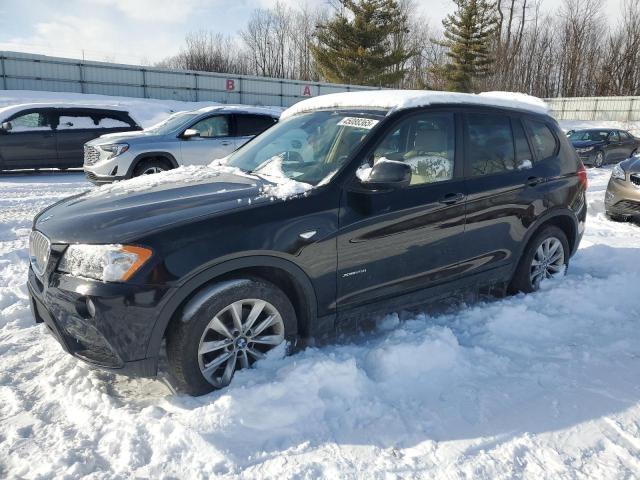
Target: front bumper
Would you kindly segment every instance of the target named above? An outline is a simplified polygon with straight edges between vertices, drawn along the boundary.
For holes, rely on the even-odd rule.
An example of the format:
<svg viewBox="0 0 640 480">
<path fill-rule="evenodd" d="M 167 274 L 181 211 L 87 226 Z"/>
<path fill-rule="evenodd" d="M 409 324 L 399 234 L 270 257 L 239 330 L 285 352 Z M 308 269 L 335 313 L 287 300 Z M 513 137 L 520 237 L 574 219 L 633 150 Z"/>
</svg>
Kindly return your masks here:
<svg viewBox="0 0 640 480">
<path fill-rule="evenodd" d="M 606 212 L 612 215 L 631 217 L 640 216 L 640 186 L 635 185 L 628 179 L 629 175 L 627 173 L 627 179 L 623 181 L 618 179 L 610 178 L 605 195 L 605 206 Z"/>
<path fill-rule="evenodd" d="M 120 155 L 110 159 L 100 159 L 97 163 L 90 165 L 84 164 L 83 168 L 86 178 L 91 182 L 97 185 L 111 183 L 115 181 L 122 180 L 129 178 L 129 171 L 135 156 L 128 151 Z"/>
<path fill-rule="evenodd" d="M 45 323 L 65 351 L 89 364 L 124 375 L 148 377 L 155 376 L 157 372 L 157 355 L 148 358 L 147 352 L 155 322 L 160 314 L 160 305 L 170 289 L 166 288 L 121 284 L 110 284 L 53 273 L 48 278 L 40 280 L 30 267 L 28 283 L 32 312 L 37 323 Z M 86 306 L 89 298 L 95 307 L 94 315 Z"/>
</svg>

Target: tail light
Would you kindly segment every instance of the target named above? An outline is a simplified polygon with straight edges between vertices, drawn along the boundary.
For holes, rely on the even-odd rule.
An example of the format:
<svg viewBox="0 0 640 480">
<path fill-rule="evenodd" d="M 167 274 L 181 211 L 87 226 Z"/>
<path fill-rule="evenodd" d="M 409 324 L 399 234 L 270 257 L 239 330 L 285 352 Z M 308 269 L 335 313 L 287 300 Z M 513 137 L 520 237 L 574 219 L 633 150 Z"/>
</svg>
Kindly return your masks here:
<svg viewBox="0 0 640 480">
<path fill-rule="evenodd" d="M 580 165 L 578 170 L 577 173 L 580 183 L 583 187 L 585 191 L 586 191 L 588 187 L 588 183 L 587 172 L 585 166 L 580 161 Z"/>
</svg>

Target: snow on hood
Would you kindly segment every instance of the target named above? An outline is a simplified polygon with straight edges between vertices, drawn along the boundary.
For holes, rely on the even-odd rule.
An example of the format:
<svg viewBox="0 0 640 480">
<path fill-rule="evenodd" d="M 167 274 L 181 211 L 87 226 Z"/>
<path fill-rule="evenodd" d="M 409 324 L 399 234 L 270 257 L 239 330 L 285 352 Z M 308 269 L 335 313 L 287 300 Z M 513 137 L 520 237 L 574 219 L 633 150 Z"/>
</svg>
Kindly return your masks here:
<svg viewBox="0 0 640 480">
<path fill-rule="evenodd" d="M 473 94 L 419 90 L 373 90 L 369 91 L 347 92 L 324 95 L 308 99 L 297 103 L 282 113 L 281 120 L 299 113 L 321 109 L 340 108 L 377 108 L 388 109 L 389 113 L 394 111 L 416 107 L 440 104 L 468 104 L 492 106 L 525 110 L 545 114 L 549 114 L 549 107 L 543 100 L 526 94 L 513 92 L 486 92 L 478 94 Z"/>
<path fill-rule="evenodd" d="M 214 179 L 222 174 L 230 174 L 258 180 L 256 175 L 249 174 L 237 168 L 222 164 L 225 159 L 213 161 L 210 165 L 197 165 L 183 166 L 167 171 L 150 175 L 144 175 L 100 186 L 88 192 L 88 196 L 115 195 L 125 195 L 155 188 L 163 185 L 197 183 Z M 272 175 L 265 175 L 264 179 L 269 183 L 261 187 L 259 197 L 265 197 L 284 200 L 306 192 L 311 189 L 312 185 L 296 181 L 282 176 Z"/>
<path fill-rule="evenodd" d="M 188 166 L 182 166 L 171 170 L 150 175 L 143 175 L 126 180 L 116 182 L 100 186 L 89 192 L 89 196 L 104 195 L 125 195 L 131 193 L 151 189 L 160 186 L 175 183 L 194 183 L 209 180 L 219 176 L 222 173 L 230 173 L 243 176 L 250 177 L 241 170 L 233 167 L 219 166 L 213 167 L 205 165 L 192 165 Z"/>
</svg>

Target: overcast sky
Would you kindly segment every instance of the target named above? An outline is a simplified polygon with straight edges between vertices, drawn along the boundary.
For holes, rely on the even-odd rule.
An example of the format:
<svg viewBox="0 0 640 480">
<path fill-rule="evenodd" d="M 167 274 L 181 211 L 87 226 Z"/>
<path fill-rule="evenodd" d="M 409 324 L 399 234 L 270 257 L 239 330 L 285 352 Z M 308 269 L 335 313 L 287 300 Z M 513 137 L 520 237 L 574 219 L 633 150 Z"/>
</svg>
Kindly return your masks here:
<svg viewBox="0 0 640 480">
<path fill-rule="evenodd" d="M 12 50 L 78 58 L 84 54 L 87 59 L 115 61 L 123 63 L 151 63 L 176 53 L 182 45 L 186 33 L 199 30 L 210 30 L 234 35 L 243 28 L 253 9 L 272 6 L 276 1 L 265 0 L 0 0 L 0 50 Z M 427 17 L 432 26 L 439 27 L 442 19 L 453 7 L 452 0 L 415 0 L 419 12 Z M 615 12 L 623 0 L 603 0 L 604 10 L 612 23 L 617 20 Z M 304 2 L 312 6 L 325 4 L 328 0 L 288 0 L 284 2 L 294 5 Z M 544 0 L 549 8 L 558 4 L 558 0 Z"/>
</svg>

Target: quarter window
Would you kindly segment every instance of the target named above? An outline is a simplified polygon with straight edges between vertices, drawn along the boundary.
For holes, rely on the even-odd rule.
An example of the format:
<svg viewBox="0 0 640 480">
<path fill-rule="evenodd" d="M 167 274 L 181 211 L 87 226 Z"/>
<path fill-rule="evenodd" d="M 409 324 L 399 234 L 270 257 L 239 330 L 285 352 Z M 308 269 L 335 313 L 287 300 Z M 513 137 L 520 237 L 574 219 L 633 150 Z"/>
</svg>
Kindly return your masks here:
<svg viewBox="0 0 640 480">
<path fill-rule="evenodd" d="M 386 160 L 402 161 L 410 165 L 412 170 L 411 185 L 427 184 L 452 179 L 454 173 L 455 127 L 453 113 L 426 113 L 413 116 L 401 122 L 399 126 L 385 136 L 374 152 L 370 164 Z"/>
<path fill-rule="evenodd" d="M 528 121 L 531 132 L 533 147 L 539 159 L 545 159 L 554 155 L 557 148 L 557 141 L 550 129 L 545 123 L 537 121 Z"/>
<path fill-rule="evenodd" d="M 504 115 L 490 114 L 467 114 L 465 118 L 465 129 L 467 137 L 467 156 L 472 176 L 480 176 L 514 170 L 518 166 L 515 158 L 514 137 L 512 132 L 510 118 Z"/>
<path fill-rule="evenodd" d="M 209 117 L 198 122 L 190 128 L 198 131 L 201 137 L 205 138 L 222 137 L 229 136 L 229 125 L 228 116 L 212 116 L 214 117 Z"/>
</svg>

